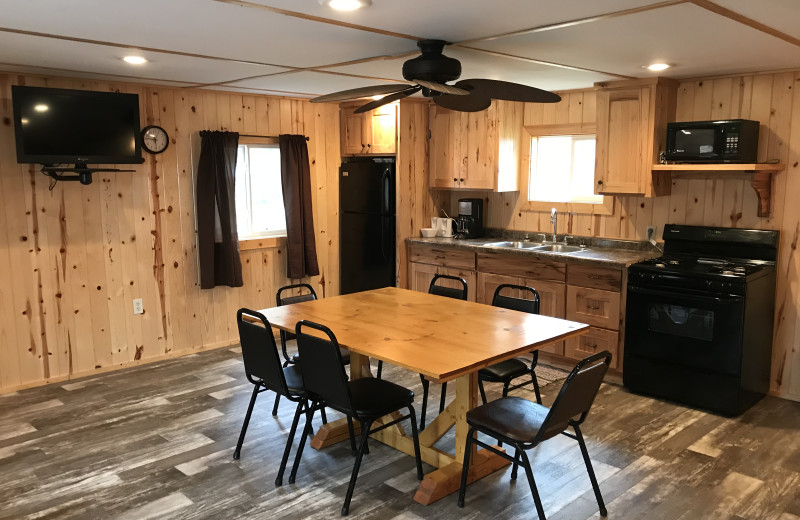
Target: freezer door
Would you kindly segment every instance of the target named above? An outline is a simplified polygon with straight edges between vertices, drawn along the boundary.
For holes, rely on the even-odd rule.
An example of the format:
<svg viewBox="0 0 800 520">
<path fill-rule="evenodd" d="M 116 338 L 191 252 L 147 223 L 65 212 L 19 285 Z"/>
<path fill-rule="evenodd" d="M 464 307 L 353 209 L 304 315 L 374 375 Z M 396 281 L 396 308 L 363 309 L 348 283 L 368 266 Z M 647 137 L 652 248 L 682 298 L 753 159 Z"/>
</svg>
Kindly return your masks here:
<svg viewBox="0 0 800 520">
<path fill-rule="evenodd" d="M 379 216 L 342 212 L 340 218 L 340 294 L 346 294 L 395 285 L 395 216 Z"/>
<path fill-rule="evenodd" d="M 384 214 L 394 214 L 394 163 L 384 163 L 358 162 L 356 163 L 344 163 L 340 168 L 339 188 L 340 198 L 340 212 L 346 212 Z"/>
</svg>

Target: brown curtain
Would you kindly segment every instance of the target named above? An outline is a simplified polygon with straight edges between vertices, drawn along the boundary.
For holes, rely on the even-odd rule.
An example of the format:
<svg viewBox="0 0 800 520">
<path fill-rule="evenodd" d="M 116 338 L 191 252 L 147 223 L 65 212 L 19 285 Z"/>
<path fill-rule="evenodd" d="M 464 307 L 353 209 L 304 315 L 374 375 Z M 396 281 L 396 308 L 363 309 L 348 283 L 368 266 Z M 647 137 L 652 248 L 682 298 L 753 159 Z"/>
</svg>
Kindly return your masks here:
<svg viewBox="0 0 800 520">
<path fill-rule="evenodd" d="M 308 153 L 305 137 L 301 135 L 285 135 L 279 135 L 279 143 L 281 159 L 281 169 L 282 187 L 287 229 L 287 277 L 293 279 L 318 275 L 319 271 L 316 253 L 311 197 L 310 172 Z"/>
<path fill-rule="evenodd" d="M 208 289 L 220 285 L 239 287 L 243 286 L 236 220 L 234 178 L 236 165 L 238 141 L 238 132 L 201 131 L 201 150 L 197 174 L 196 205 L 198 232 L 198 245 L 201 289 Z"/>
</svg>

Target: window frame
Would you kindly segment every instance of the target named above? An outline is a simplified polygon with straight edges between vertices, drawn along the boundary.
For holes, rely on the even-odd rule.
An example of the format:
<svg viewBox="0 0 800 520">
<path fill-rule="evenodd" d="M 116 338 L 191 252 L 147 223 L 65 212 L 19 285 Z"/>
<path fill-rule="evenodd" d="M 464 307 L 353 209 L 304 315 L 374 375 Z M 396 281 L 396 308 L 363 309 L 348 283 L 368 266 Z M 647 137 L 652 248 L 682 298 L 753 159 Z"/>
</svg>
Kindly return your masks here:
<svg viewBox="0 0 800 520">
<path fill-rule="evenodd" d="M 522 146 L 522 176 L 520 190 L 526 199 L 523 203 L 523 211 L 544 211 L 548 212 L 553 208 L 560 212 L 580 214 L 607 215 L 614 215 L 615 201 L 613 196 L 603 195 L 602 203 L 531 201 L 527 200 L 530 186 L 530 140 L 534 138 L 553 136 L 578 135 L 596 135 L 596 125 L 592 123 L 576 123 L 574 124 L 563 124 L 524 126 L 525 134 L 528 139 L 528 146 Z"/>
<path fill-rule="evenodd" d="M 240 234 L 239 243 L 239 250 L 259 249 L 273 247 L 277 247 L 284 243 L 287 235 L 285 227 L 282 231 L 268 232 L 242 236 Z M 238 145 L 254 146 L 259 147 L 277 147 L 279 142 L 277 138 L 267 137 L 239 137 Z M 248 199 L 247 204 L 252 217 L 252 201 Z M 251 191 L 249 188 L 250 179 L 248 177 L 248 187 L 247 192 L 249 196 Z M 234 189 L 234 204 L 236 203 Z"/>
</svg>

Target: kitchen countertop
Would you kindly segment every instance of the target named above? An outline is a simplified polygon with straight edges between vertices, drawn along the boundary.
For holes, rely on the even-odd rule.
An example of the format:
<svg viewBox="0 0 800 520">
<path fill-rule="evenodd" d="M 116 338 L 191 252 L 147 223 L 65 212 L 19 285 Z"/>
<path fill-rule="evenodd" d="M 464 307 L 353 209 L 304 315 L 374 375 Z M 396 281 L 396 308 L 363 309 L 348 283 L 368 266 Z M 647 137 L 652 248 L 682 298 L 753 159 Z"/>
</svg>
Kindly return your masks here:
<svg viewBox="0 0 800 520">
<path fill-rule="evenodd" d="M 585 250 L 574 253 L 561 253 L 538 251 L 533 251 L 529 249 L 506 247 L 492 247 L 484 245 L 491 242 L 523 240 L 522 237 L 496 236 L 477 239 L 437 238 L 412 237 L 407 239 L 407 243 L 442 247 L 486 253 L 497 253 L 558 261 L 574 264 L 596 265 L 601 264 L 608 267 L 625 268 L 634 263 L 651 258 L 661 256 L 662 253 L 646 242 L 639 242 L 619 240 L 601 239 L 589 237 L 569 237 L 567 243 L 572 245 L 583 244 L 587 246 Z M 559 242 L 563 243 L 563 236 Z"/>
</svg>

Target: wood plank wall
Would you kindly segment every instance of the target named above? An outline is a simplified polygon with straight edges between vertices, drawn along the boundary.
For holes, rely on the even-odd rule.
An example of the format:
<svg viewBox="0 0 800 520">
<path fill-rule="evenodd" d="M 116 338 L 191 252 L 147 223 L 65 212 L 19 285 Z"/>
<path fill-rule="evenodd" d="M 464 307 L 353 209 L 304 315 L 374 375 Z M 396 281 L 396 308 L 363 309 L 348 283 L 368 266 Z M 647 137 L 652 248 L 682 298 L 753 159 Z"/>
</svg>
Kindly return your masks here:
<svg viewBox="0 0 800 520">
<path fill-rule="evenodd" d="M 0 392 L 234 343 L 238 338 L 234 314 L 239 307 L 262 308 L 272 306 L 276 289 L 286 283 L 284 246 L 242 251 L 244 287 L 199 290 L 196 254 L 194 175 L 200 148 L 199 130 L 228 130 L 257 135 L 300 134 L 310 136 L 309 147 L 320 275 L 309 280 L 320 296 L 338 294 L 338 167 L 340 163 L 338 106 L 283 98 L 95 81 L 0 73 L 0 204 Z M 172 143 L 163 155 L 145 155 L 146 163 L 134 167 L 135 173 L 97 173 L 91 186 L 62 182 L 49 191 L 50 180 L 36 171 L 37 167 L 16 164 L 10 95 L 12 84 L 127 92 L 139 94 L 142 125 L 159 124 L 168 131 Z M 132 299 L 143 298 L 145 314 L 132 315 Z"/>
<path fill-rule="evenodd" d="M 775 176 L 772 192 L 773 211 L 770 217 L 757 217 L 757 197 L 750 185 L 748 175 L 734 174 L 701 177 L 687 174 L 673 179 L 671 195 L 662 197 L 617 197 L 614 215 L 608 216 L 571 214 L 560 217 L 558 233 L 628 239 L 645 240 L 647 225 L 656 225 L 659 238 L 666 223 L 781 230 L 781 241 L 778 274 L 771 390 L 773 394 L 800 401 L 800 258 L 796 253 L 800 224 L 800 111 L 800 71 L 683 81 L 679 86 L 676 120 L 702 120 L 726 118 L 756 119 L 762 123 L 758 158 L 760 162 L 778 160 L 788 165 L 786 170 Z M 504 194 L 473 192 L 453 192 L 449 204 L 451 210 L 455 208 L 457 199 L 464 196 L 482 196 L 486 199 L 488 223 L 490 227 L 539 232 L 553 231 L 548 212 L 522 211 L 525 194 L 514 192 Z M 562 92 L 563 100 L 556 105 L 525 105 L 525 125 L 585 122 L 595 122 L 594 91 Z"/>
</svg>

